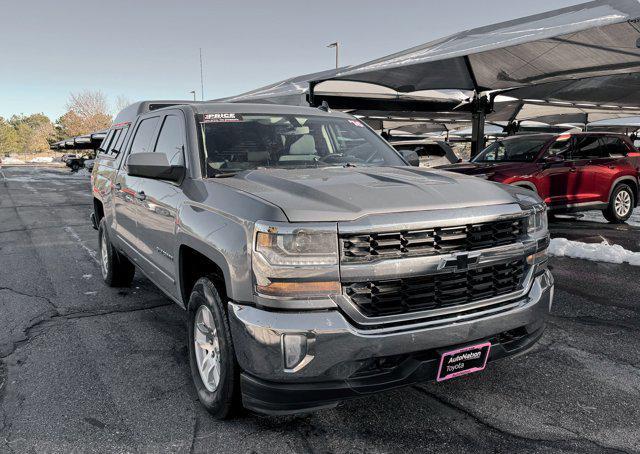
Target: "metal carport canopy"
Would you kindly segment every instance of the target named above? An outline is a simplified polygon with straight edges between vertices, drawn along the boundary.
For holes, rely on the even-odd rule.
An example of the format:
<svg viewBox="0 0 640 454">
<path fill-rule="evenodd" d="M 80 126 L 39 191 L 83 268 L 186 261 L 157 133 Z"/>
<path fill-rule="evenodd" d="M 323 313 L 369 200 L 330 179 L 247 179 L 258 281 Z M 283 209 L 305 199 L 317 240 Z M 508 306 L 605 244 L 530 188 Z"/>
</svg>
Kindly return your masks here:
<svg viewBox="0 0 640 454">
<path fill-rule="evenodd" d="M 67 150 L 96 149 L 100 146 L 107 134 L 109 130 L 103 130 L 75 137 L 73 137 L 51 144 L 50 148 L 53 150 Z"/>
<path fill-rule="evenodd" d="M 582 88 L 587 84 L 597 84 L 598 102 L 607 104 L 610 98 L 624 102 L 625 84 L 617 85 L 615 94 L 608 89 L 614 81 L 632 79 L 640 69 L 639 29 L 640 5 L 637 0 L 598 0 L 574 6 L 462 32 L 359 65 L 337 71 L 334 75 L 317 79 L 311 83 L 310 100 L 314 106 L 321 102 L 322 85 L 332 81 L 347 81 L 379 85 L 401 93 L 411 93 L 434 90 L 472 90 L 475 94 L 473 105 L 476 146 L 483 135 L 484 115 L 491 111 L 493 97 L 497 93 L 510 91 L 507 95 L 522 99 L 544 100 L 561 91 L 565 101 L 590 101 L 589 91 Z M 568 82 L 578 83 L 578 89 L 566 89 Z M 573 95 L 580 92 L 580 99 L 573 99 Z M 526 93 L 530 87 L 536 93 Z"/>
<path fill-rule="evenodd" d="M 213 100 L 217 102 L 283 104 L 301 106 L 309 106 L 309 94 L 311 82 L 319 79 L 328 80 L 320 87 L 316 87 L 315 94 L 330 103 L 331 108 L 351 111 L 353 114 L 356 110 L 381 111 L 394 110 L 405 112 L 430 112 L 449 111 L 459 108 L 461 112 L 468 111 L 469 102 L 474 93 L 469 90 L 426 90 L 408 93 L 399 92 L 390 88 L 375 84 L 347 81 L 330 80 L 341 72 L 347 71 L 348 67 L 293 77 L 239 95 Z"/>
<path fill-rule="evenodd" d="M 635 116 L 631 117 L 611 119 L 607 119 L 593 122 L 588 124 L 588 130 L 594 130 L 614 131 L 623 132 L 634 132 L 640 130 L 640 116 Z"/>
<path fill-rule="evenodd" d="M 309 91 L 309 82 L 314 80 L 333 77 L 341 70 L 345 70 L 348 68 L 341 68 L 337 70 L 334 69 L 293 77 L 256 89 L 234 96 L 212 100 L 217 102 L 281 104 L 299 106 L 308 106 L 307 95 Z"/>
<path fill-rule="evenodd" d="M 493 112 L 487 115 L 487 121 L 511 123 L 509 122 L 535 121 L 549 124 L 570 123 L 580 123 L 584 124 L 605 119 L 623 118 L 640 114 L 640 108 L 636 107 L 616 106 L 601 106 L 590 104 L 535 101 L 533 100 L 523 101 L 498 95 L 495 100 Z"/>
</svg>

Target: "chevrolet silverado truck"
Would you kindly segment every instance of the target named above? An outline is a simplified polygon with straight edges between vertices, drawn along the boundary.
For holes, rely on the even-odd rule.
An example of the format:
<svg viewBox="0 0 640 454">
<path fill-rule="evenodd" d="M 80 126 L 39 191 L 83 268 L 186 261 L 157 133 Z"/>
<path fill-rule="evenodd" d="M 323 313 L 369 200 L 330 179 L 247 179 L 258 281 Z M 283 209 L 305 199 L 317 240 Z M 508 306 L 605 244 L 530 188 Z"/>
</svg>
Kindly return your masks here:
<svg viewBox="0 0 640 454">
<path fill-rule="evenodd" d="M 397 152 L 365 124 L 352 116 L 324 109 L 269 105 L 146 101 L 129 106 L 119 114 L 104 141 L 92 175 L 94 201 L 93 224 L 98 230 L 101 272 L 109 286 L 128 286 L 138 269 L 188 314 L 188 345 L 191 376 L 201 402 L 213 416 L 223 419 L 242 407 L 267 414 L 286 414 L 333 407 L 343 400 L 430 380 L 444 381 L 483 370 L 495 360 L 520 354 L 530 349 L 542 335 L 553 298 L 553 279 L 547 268 L 548 233 L 545 205 L 534 192 L 463 175 L 414 167 L 416 155 Z"/>
</svg>

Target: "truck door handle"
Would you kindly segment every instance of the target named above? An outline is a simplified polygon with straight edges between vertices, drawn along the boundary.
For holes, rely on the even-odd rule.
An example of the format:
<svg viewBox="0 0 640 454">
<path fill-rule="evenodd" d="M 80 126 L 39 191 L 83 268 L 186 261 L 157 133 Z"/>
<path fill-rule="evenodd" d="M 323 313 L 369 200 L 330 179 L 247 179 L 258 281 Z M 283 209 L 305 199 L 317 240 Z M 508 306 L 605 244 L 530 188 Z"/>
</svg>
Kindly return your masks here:
<svg viewBox="0 0 640 454">
<path fill-rule="evenodd" d="M 144 191 L 139 191 L 141 192 L 136 193 L 136 198 L 141 201 L 144 201 L 146 198 L 146 193 L 145 195 Z"/>
<path fill-rule="evenodd" d="M 570 172 L 574 173 L 578 170 L 576 168 L 570 168 Z"/>
<path fill-rule="evenodd" d="M 115 190 L 116 190 L 120 191 L 122 187 L 121 184 L 122 183 L 116 183 L 114 186 Z"/>
</svg>

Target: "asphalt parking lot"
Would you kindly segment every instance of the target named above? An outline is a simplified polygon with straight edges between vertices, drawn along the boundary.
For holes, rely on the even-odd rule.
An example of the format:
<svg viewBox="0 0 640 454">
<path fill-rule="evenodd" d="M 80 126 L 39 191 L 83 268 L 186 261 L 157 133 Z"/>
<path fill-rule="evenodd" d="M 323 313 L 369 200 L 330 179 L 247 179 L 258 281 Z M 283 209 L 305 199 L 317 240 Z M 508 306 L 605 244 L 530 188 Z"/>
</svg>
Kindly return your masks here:
<svg viewBox="0 0 640 454">
<path fill-rule="evenodd" d="M 534 350 L 521 357 L 490 364 L 485 372 L 441 384 L 429 383 L 344 403 L 336 409 L 295 417 L 265 417 L 249 415 L 227 422 L 213 421 L 199 404 L 189 376 L 184 313 L 138 273 L 132 288 L 118 290 L 103 286 L 96 260 L 97 235 L 87 220 L 92 208 L 88 174 L 72 174 L 66 169 L 4 167 L 0 172 L 0 452 L 307 452 L 640 452 L 640 267 L 557 258 L 550 261 L 557 281 L 555 302 L 545 335 Z M 613 227 L 597 222 L 597 217 L 587 216 L 587 220 L 566 218 L 552 224 L 552 234 L 587 242 L 606 240 L 640 252 L 640 227 L 626 225 Z"/>
</svg>

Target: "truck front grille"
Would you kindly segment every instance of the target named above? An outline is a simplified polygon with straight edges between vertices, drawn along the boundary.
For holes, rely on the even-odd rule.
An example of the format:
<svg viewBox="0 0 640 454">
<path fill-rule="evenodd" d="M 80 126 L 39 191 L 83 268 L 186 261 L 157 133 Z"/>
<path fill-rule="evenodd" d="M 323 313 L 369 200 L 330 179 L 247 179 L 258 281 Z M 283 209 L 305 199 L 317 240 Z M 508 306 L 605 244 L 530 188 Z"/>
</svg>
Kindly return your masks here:
<svg viewBox="0 0 640 454">
<path fill-rule="evenodd" d="M 427 256 L 445 254 L 461 251 L 469 251 L 494 247 L 515 243 L 526 232 L 525 218 L 501 221 L 452 227 L 365 234 L 347 235 L 341 236 L 341 259 L 343 263 L 369 262 L 377 260 L 419 256 Z"/>
<path fill-rule="evenodd" d="M 507 263 L 458 272 L 396 279 L 343 284 L 345 292 L 364 314 L 371 317 L 393 315 L 458 306 L 514 292 L 521 288 L 526 265 L 522 258 Z"/>
</svg>

